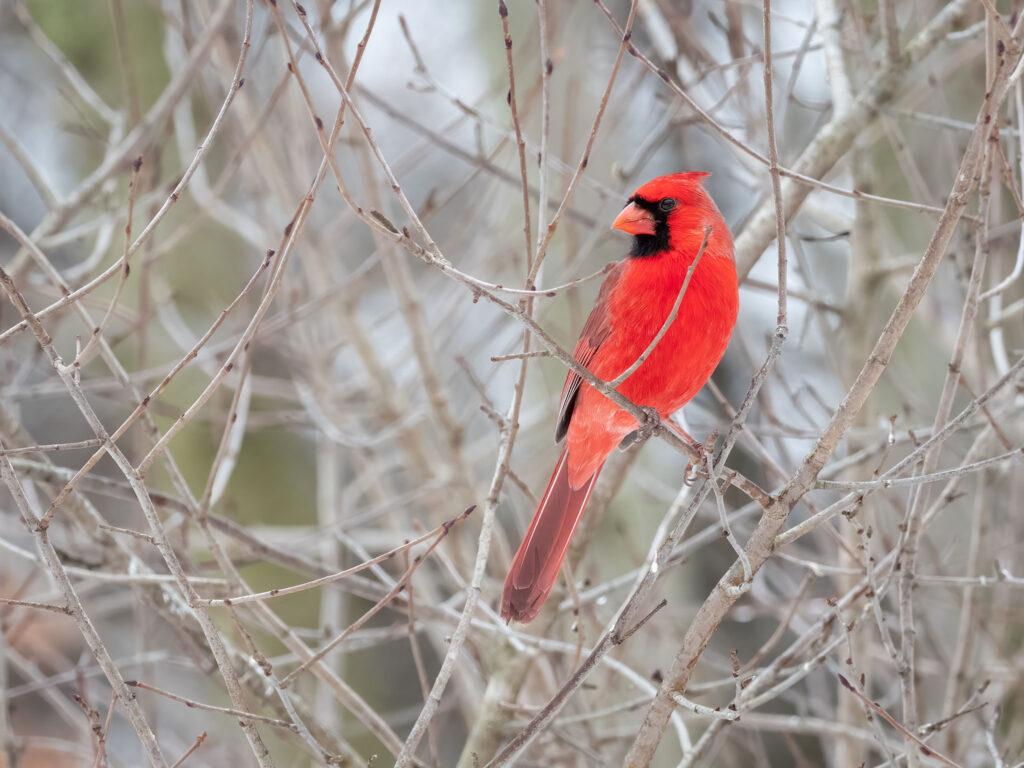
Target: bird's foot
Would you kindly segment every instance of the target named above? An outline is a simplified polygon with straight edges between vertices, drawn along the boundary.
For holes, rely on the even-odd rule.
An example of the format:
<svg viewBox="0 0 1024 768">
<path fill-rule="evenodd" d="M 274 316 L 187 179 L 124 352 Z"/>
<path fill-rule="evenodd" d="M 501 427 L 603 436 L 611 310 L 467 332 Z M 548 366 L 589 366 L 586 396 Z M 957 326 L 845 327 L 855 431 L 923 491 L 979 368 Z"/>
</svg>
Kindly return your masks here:
<svg viewBox="0 0 1024 768">
<path fill-rule="evenodd" d="M 708 478 L 711 474 L 710 461 L 714 454 L 714 447 L 719 434 L 717 429 L 707 436 L 703 444 L 698 443 L 684 431 L 683 433 L 689 440 L 690 446 L 697 455 L 687 463 L 684 475 L 684 484 L 690 486 L 700 477 Z"/>
<path fill-rule="evenodd" d="M 662 421 L 656 408 L 649 406 L 640 406 L 643 413 L 643 418 L 639 423 L 637 433 L 633 441 L 643 442 L 658 433 L 662 426 Z"/>
<path fill-rule="evenodd" d="M 697 444 L 697 449 L 700 455 L 696 460 L 692 459 L 688 461 L 684 473 L 684 485 L 688 486 L 692 486 L 700 476 L 705 475 L 704 470 L 706 466 L 707 458 L 702 445 Z"/>
</svg>

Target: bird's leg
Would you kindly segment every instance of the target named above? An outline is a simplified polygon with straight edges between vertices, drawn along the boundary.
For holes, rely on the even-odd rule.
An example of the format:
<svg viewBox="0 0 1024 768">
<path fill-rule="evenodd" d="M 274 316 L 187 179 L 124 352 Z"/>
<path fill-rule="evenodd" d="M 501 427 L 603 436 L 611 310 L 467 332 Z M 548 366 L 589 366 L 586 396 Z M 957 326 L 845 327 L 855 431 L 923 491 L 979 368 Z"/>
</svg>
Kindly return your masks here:
<svg viewBox="0 0 1024 768">
<path fill-rule="evenodd" d="M 684 430 L 673 419 L 668 419 L 663 423 L 666 427 L 682 440 L 696 452 L 700 452 L 703 446 Z"/>
<path fill-rule="evenodd" d="M 698 442 L 672 419 L 668 419 L 663 422 L 666 427 L 687 444 L 695 456 L 688 461 L 684 474 L 684 484 L 689 485 L 696 481 L 697 477 L 702 475 L 706 477 L 710 475 L 709 459 L 713 455 L 714 445 L 719 434 L 717 429 L 709 434 L 703 444 Z"/>
</svg>

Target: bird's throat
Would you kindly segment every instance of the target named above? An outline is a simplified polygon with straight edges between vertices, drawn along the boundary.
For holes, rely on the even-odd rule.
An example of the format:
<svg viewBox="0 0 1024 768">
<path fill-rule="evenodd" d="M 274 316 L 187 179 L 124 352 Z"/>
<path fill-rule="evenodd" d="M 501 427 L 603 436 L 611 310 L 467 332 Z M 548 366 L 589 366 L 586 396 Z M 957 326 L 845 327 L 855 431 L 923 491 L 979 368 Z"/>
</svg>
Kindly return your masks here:
<svg viewBox="0 0 1024 768">
<path fill-rule="evenodd" d="M 666 223 L 657 222 L 655 235 L 634 235 L 632 247 L 628 254 L 632 258 L 648 258 L 655 257 L 669 251 L 669 242 L 668 227 Z"/>
</svg>

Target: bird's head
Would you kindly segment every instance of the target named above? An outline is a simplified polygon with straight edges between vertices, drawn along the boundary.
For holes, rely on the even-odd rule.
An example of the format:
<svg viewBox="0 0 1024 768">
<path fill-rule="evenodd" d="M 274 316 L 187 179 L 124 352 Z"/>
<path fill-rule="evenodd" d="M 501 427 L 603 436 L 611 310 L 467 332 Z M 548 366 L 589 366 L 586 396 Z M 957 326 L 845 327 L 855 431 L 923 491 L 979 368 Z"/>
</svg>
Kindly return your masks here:
<svg viewBox="0 0 1024 768">
<path fill-rule="evenodd" d="M 626 206 L 611 226 L 634 236 L 634 242 L 629 255 L 633 257 L 652 257 L 671 250 L 684 251 L 700 248 L 706 227 L 712 226 L 708 249 L 709 254 L 719 251 L 731 256 L 731 241 L 723 219 L 712 199 L 702 187 L 703 180 L 711 174 L 704 172 L 688 172 L 667 175 L 656 178 L 639 187 L 629 199 Z M 729 247 L 723 248 L 711 247 L 719 242 L 728 243 Z"/>
</svg>

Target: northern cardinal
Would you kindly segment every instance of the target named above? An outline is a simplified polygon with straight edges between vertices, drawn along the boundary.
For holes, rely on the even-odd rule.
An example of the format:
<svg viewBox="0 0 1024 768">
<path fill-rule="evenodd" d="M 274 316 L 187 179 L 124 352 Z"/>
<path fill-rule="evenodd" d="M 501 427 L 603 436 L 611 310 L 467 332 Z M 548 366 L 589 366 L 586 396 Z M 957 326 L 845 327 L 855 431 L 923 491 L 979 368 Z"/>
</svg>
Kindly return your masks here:
<svg viewBox="0 0 1024 768">
<path fill-rule="evenodd" d="M 738 288 L 731 236 L 718 209 L 701 185 L 708 173 L 692 172 L 661 176 L 638 188 L 611 226 L 635 237 L 627 258 L 615 264 L 608 273 L 574 350 L 575 359 L 604 381 L 614 380 L 638 360 L 664 325 L 707 233 L 707 244 L 688 284 L 674 321 L 646 359 L 616 390 L 636 404 L 653 408 L 664 420 L 693 398 L 708 380 L 726 350 L 738 314 Z M 566 442 L 552 476 L 510 568 L 504 588 L 500 613 L 506 621 L 532 622 L 549 595 L 584 508 L 608 455 L 639 427 L 637 420 L 570 370 L 563 387 L 555 437 Z"/>
</svg>

